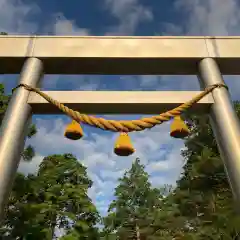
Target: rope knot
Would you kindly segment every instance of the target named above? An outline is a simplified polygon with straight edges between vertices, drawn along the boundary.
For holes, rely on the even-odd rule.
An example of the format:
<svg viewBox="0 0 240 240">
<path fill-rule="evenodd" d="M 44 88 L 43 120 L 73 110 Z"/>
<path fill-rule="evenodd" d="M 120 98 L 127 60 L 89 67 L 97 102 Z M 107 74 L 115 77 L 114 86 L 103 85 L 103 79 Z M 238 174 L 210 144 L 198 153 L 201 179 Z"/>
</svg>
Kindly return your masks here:
<svg viewBox="0 0 240 240">
<path fill-rule="evenodd" d="M 223 87 L 227 89 L 228 90 L 229 90 L 228 86 L 226 84 L 222 83 L 216 83 L 218 84 L 214 84 L 210 86 L 211 89 L 211 87 L 215 88 L 219 88 Z"/>
<path fill-rule="evenodd" d="M 16 87 L 12 89 L 12 93 L 17 89 L 20 87 L 24 87 L 26 90 L 31 91 L 33 91 L 38 92 L 36 91 L 37 89 L 38 88 L 34 88 L 26 84 L 20 83 L 20 84 L 16 86 Z"/>
</svg>

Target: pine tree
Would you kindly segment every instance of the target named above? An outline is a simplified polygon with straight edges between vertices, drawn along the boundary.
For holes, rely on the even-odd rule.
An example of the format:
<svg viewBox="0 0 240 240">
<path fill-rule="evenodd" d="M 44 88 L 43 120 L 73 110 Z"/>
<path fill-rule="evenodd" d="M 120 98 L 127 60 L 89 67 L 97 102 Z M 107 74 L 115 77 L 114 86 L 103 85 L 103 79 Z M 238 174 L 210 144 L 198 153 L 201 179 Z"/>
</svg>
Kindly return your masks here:
<svg viewBox="0 0 240 240">
<path fill-rule="evenodd" d="M 144 166 L 140 164 L 140 159 L 137 158 L 133 164 L 130 170 L 126 172 L 123 177 L 119 179 L 119 184 L 115 190 L 115 195 L 116 199 L 110 204 L 108 216 L 104 220 L 105 226 L 105 230 L 108 234 L 116 232 L 118 239 L 146 239 L 153 232 L 156 227 L 153 223 L 154 223 L 153 214 L 160 206 L 160 201 L 162 197 L 159 190 L 151 188 L 148 174 L 144 170 Z"/>
</svg>

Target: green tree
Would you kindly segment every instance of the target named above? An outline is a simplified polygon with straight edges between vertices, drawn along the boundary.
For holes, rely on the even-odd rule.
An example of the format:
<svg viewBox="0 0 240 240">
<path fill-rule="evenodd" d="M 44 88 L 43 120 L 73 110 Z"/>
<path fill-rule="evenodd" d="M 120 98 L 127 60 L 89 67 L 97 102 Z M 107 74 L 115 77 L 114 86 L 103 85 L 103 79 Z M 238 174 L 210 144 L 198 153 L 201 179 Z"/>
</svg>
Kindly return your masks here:
<svg viewBox="0 0 240 240">
<path fill-rule="evenodd" d="M 220 156 L 216 142 L 207 115 L 199 116 L 190 115 L 188 118 L 188 123 L 191 129 L 191 134 L 185 142 L 186 149 L 181 153 L 185 158 L 186 162 L 183 169 L 183 174 L 177 183 L 177 187 L 170 196 L 165 199 L 166 202 L 173 202 L 180 214 L 178 218 L 184 217 L 184 228 L 178 228 L 170 234 L 173 236 L 179 234 L 179 239 L 235 239 L 240 230 L 240 219 L 236 215 L 231 190 L 224 169 L 224 165 Z M 240 103 L 235 103 L 235 111 L 240 118 Z M 165 226 L 172 228 L 171 222 Z"/>
<path fill-rule="evenodd" d="M 185 158 L 185 163 L 181 177 L 177 183 L 177 187 L 169 192 L 161 201 L 160 205 L 152 215 L 154 220 L 150 227 L 155 227 L 155 231 L 148 234 L 147 239 L 174 239 L 205 240 L 203 239 L 214 240 L 237 239 L 240 229 L 240 219 L 236 215 L 231 191 L 226 174 L 225 175 L 224 165 L 220 156 L 216 142 L 207 115 L 201 116 L 187 115 L 188 124 L 191 129 L 191 134 L 185 142 L 186 149 L 181 153 Z M 237 114 L 240 119 L 240 105 L 237 101 L 234 106 Z M 150 214 L 144 216 L 148 219 Z"/>
<path fill-rule="evenodd" d="M 160 206 L 161 201 L 162 197 L 159 190 L 155 188 L 151 188 L 151 185 L 148 178 L 149 178 L 148 174 L 144 170 L 144 166 L 140 164 L 140 159 L 137 158 L 133 164 L 130 170 L 125 173 L 123 177 L 119 179 L 119 184 L 115 190 L 115 195 L 116 199 L 111 204 L 108 211 L 109 212 L 108 216 L 104 219 L 105 231 L 106 239 L 114 239 L 114 233 L 116 233 L 117 239 L 145 239 L 153 233 L 158 226 L 154 223 L 153 215 Z"/>
<path fill-rule="evenodd" d="M 19 239 L 36 240 L 41 239 L 48 240 L 55 238 L 57 230 L 62 230 L 64 234 L 63 239 L 98 239 L 98 232 L 95 226 L 99 220 L 99 216 L 96 209 L 87 194 L 87 190 L 92 184 L 91 180 L 87 177 L 86 168 L 81 165 L 73 155 L 69 154 L 62 155 L 54 155 L 44 158 L 39 168 L 37 176 L 30 175 L 26 177 L 18 175 L 12 192 L 8 209 L 8 215 L 2 228 L 2 239 Z"/>
</svg>

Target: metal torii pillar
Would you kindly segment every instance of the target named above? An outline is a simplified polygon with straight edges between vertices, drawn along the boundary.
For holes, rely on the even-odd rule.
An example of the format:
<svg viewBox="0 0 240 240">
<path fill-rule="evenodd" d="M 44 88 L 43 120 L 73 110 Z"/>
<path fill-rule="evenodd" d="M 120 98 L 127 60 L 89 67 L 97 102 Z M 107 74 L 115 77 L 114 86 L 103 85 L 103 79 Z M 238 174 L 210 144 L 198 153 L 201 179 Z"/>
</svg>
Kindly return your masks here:
<svg viewBox="0 0 240 240">
<path fill-rule="evenodd" d="M 21 154 L 23 150 L 29 124 L 31 120 L 31 106 L 27 102 L 30 92 L 23 88 L 19 88 L 14 91 L 12 96 L 8 107 L 4 117 L 2 123 L 0 131 L 0 222 L 4 215 L 4 210 L 5 204 L 8 198 L 17 169 L 21 158 Z M 37 87 L 42 75 L 43 67 L 41 60 L 34 58 L 28 58 L 23 67 L 19 81 L 19 83 L 24 83 L 32 86 Z"/>
<path fill-rule="evenodd" d="M 239 120 L 234 110 L 230 97 L 228 90 L 225 88 L 219 88 L 213 90 L 212 94 L 214 99 L 214 104 L 212 104 L 210 111 L 210 120 L 213 130 L 218 146 L 221 156 L 224 162 L 225 168 L 235 200 L 240 201 L 240 127 Z M 198 74 L 201 87 L 206 87 L 213 84 L 224 83 L 221 73 L 217 64 L 215 60 L 211 58 L 206 58 L 199 62 L 199 74 Z"/>
</svg>

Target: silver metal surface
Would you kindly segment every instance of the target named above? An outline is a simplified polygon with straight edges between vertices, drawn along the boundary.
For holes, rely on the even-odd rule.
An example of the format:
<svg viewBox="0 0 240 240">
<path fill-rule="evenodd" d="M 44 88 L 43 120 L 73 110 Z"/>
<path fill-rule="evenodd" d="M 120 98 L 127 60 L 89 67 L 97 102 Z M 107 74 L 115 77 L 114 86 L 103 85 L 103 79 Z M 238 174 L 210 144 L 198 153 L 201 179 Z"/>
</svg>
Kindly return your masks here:
<svg viewBox="0 0 240 240">
<path fill-rule="evenodd" d="M 90 36 L 84 37 L 74 36 L 0 36 L 0 73 L 7 74 L 19 73 L 22 65 L 26 57 L 35 57 L 44 61 L 45 74 L 130 74 L 187 75 L 196 75 L 197 67 L 198 62 L 204 58 L 211 57 L 215 58 L 219 65 L 223 74 L 240 74 L 240 37 L 141 37 L 119 37 L 104 36 L 102 37 Z"/>
<path fill-rule="evenodd" d="M 29 124 L 31 120 L 31 107 L 27 103 L 29 92 L 23 88 L 19 88 L 14 91 L 12 96 L 8 107 L 3 120 L 0 130 L 0 221 L 3 217 L 4 207 L 6 202 L 16 173 L 24 146 L 26 136 Z M 42 63 L 39 59 L 33 58 L 28 58 L 25 63 L 20 77 L 19 83 L 24 83 L 36 87 L 42 75 L 43 67 Z"/>
<path fill-rule="evenodd" d="M 224 162 L 226 170 L 234 196 L 237 201 L 237 204 L 239 204 L 240 196 L 240 129 L 239 120 L 234 110 L 230 97 L 228 90 L 224 88 L 218 88 L 218 89 L 213 90 L 212 96 L 213 94 L 214 103 L 210 108 L 210 118 L 212 127 L 219 147 L 220 153 Z M 201 61 L 199 65 L 199 77 L 201 85 L 207 86 L 218 83 L 225 83 L 221 75 L 219 68 L 214 59 L 206 58 Z"/>
<path fill-rule="evenodd" d="M 54 99 L 79 112 L 91 114 L 159 114 L 172 109 L 190 100 L 200 93 L 200 91 L 46 91 L 44 92 Z M 28 101 L 32 108 L 33 114 L 57 114 L 61 113 L 55 105 L 50 104 L 43 98 L 39 95 L 31 91 Z M 198 113 L 207 113 L 213 101 L 213 97 L 209 94 L 190 109 Z"/>
</svg>

